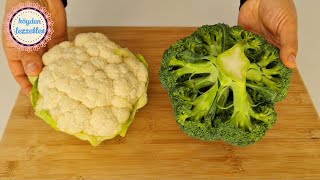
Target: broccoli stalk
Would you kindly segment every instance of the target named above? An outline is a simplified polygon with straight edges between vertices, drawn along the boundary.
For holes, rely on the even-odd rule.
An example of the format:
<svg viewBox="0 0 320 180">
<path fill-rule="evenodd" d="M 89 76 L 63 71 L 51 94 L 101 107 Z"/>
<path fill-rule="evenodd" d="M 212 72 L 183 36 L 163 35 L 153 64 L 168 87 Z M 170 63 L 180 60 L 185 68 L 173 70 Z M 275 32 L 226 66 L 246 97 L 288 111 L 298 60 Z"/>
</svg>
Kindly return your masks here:
<svg viewBox="0 0 320 180">
<path fill-rule="evenodd" d="M 235 45 L 228 50 L 220 54 L 217 59 L 217 65 L 221 73 L 220 74 L 219 79 L 224 82 L 228 82 L 233 92 L 233 106 L 234 106 L 232 115 L 229 121 L 236 126 L 244 130 L 252 131 L 251 117 L 265 122 L 268 120 L 268 114 L 257 113 L 252 109 L 246 89 L 246 83 L 247 79 L 246 79 L 248 68 L 251 67 L 251 63 L 245 55 L 244 52 L 244 46 L 242 42 Z"/>
</svg>

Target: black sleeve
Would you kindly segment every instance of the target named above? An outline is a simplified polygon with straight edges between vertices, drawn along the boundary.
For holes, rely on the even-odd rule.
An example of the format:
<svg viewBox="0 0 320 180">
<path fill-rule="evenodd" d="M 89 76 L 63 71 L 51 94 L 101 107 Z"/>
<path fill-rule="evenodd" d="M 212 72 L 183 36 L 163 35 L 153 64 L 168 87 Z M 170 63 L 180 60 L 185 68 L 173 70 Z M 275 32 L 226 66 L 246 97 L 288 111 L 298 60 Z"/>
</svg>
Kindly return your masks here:
<svg viewBox="0 0 320 180">
<path fill-rule="evenodd" d="M 62 2 L 65 8 L 67 5 L 67 0 L 62 0 Z"/>
<path fill-rule="evenodd" d="M 238 8 L 242 8 L 241 7 L 245 2 L 247 0 L 240 0 L 240 7 Z"/>
</svg>

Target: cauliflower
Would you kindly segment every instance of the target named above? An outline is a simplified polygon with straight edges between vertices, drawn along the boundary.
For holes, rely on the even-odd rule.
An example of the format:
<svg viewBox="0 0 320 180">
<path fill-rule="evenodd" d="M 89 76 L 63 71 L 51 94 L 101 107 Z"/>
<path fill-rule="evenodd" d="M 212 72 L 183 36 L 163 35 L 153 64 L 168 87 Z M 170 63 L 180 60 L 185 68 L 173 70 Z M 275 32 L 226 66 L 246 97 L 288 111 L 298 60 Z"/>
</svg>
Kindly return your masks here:
<svg viewBox="0 0 320 180">
<path fill-rule="evenodd" d="M 54 47 L 43 55 L 43 62 L 45 66 L 39 76 L 39 77 L 32 80 L 34 86 L 31 93 L 32 103 L 35 110 L 35 114 L 45 121 L 55 129 L 75 136 L 83 140 L 87 140 L 94 146 L 99 145 L 103 140 L 112 138 L 117 135 L 124 136 L 135 115 L 136 111 L 147 103 L 147 97 L 148 77 L 147 64 L 141 55 L 134 56 L 129 50 L 121 47 L 108 39 L 105 35 L 98 33 L 83 33 L 76 36 L 74 42 L 65 41 Z"/>
</svg>

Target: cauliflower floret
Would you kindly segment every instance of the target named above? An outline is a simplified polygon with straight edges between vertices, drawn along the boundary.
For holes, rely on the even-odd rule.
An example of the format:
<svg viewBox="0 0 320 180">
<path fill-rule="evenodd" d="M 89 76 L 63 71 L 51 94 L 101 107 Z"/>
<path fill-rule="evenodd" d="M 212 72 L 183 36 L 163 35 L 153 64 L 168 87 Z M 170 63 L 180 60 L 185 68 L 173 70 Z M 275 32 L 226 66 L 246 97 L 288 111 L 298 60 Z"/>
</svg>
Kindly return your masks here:
<svg viewBox="0 0 320 180">
<path fill-rule="evenodd" d="M 120 72 L 121 74 L 120 70 L 119 65 L 113 64 L 109 64 L 105 66 L 105 70 L 106 74 L 108 77 L 109 78 L 113 80 L 115 80 L 120 77 Z"/>
<path fill-rule="evenodd" d="M 118 121 L 118 122 L 123 123 L 125 123 L 128 118 L 129 118 L 130 114 L 130 109 L 126 108 L 122 108 L 112 107 L 112 111 L 113 113 L 116 117 Z"/>
<path fill-rule="evenodd" d="M 126 99 L 122 98 L 118 96 L 113 96 L 112 100 L 111 101 L 112 106 L 120 108 L 127 108 L 131 109 L 133 108 L 129 101 Z"/>
<path fill-rule="evenodd" d="M 147 72 L 145 67 L 141 62 L 139 65 L 139 68 L 136 75 L 138 80 L 139 81 L 145 83 L 148 81 L 148 72 Z"/>
<path fill-rule="evenodd" d="M 38 83 L 38 90 L 40 95 L 35 108 L 37 112 L 44 111 L 48 111 L 57 124 L 57 128 L 70 134 L 84 133 L 93 136 L 109 137 L 117 135 L 121 130 L 123 125 L 127 122 L 138 100 L 146 95 L 148 75 L 147 69 L 131 52 L 126 49 L 122 48 L 108 39 L 105 35 L 98 33 L 84 33 L 76 36 L 74 42 L 63 42 L 51 49 L 43 55 L 43 61 L 45 66 L 39 76 Z"/>
<path fill-rule="evenodd" d="M 66 96 L 62 98 L 59 104 L 60 112 L 61 113 L 57 112 L 57 114 L 52 114 L 53 119 L 57 120 L 57 127 L 63 131 L 67 132 L 68 133 L 76 133 L 81 131 L 87 127 L 89 126 L 88 118 L 90 118 L 91 117 L 89 109 L 80 103 L 76 101 L 74 101 Z"/>
<path fill-rule="evenodd" d="M 114 116 L 110 107 L 99 107 L 101 108 L 96 108 L 92 110 L 91 118 L 89 122 L 90 123 L 89 127 L 91 128 L 84 129 L 86 130 L 84 132 L 88 134 L 95 134 L 98 136 L 113 136 L 113 135 L 118 133 L 121 129 L 121 126 L 120 122 L 118 122 L 115 116 Z"/>
</svg>

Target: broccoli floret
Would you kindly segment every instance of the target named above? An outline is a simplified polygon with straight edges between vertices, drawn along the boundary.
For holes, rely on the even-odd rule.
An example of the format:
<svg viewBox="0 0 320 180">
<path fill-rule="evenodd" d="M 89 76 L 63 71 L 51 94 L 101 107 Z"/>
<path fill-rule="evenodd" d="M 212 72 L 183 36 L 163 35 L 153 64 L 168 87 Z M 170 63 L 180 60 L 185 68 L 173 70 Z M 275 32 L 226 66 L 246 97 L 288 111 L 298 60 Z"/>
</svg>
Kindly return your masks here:
<svg viewBox="0 0 320 180">
<path fill-rule="evenodd" d="M 229 28 L 227 25 L 223 24 L 219 24 L 215 25 L 205 25 L 199 28 L 193 35 L 194 36 L 202 43 L 204 48 L 211 54 L 215 56 L 216 56 L 228 48 L 228 42 L 230 42 L 226 39 L 229 37 L 225 35 L 229 33 Z"/>
<path fill-rule="evenodd" d="M 279 56 L 279 50 L 265 41 L 263 37 L 249 32 L 238 26 L 230 27 L 224 24 L 217 24 L 215 25 L 208 25 L 201 27 L 190 36 L 180 40 L 165 51 L 159 74 L 161 83 L 168 92 L 173 106 L 176 119 L 182 130 L 193 137 L 205 140 L 222 140 L 229 143 L 242 146 L 250 144 L 260 140 L 273 125 L 276 119 L 276 113 L 274 109 L 274 103 L 278 102 L 284 99 L 287 93 L 290 82 L 291 70 L 287 68 L 283 65 Z"/>
<path fill-rule="evenodd" d="M 278 102 L 284 99 L 287 93 L 290 83 L 290 79 L 292 71 L 286 67 L 281 61 L 279 55 L 279 50 L 275 47 L 271 45 L 264 45 L 263 52 L 261 56 L 258 60 L 247 73 L 247 79 L 251 81 L 251 88 L 260 91 L 270 91 L 268 92 L 274 91 L 274 102 Z"/>
<path fill-rule="evenodd" d="M 208 120 L 206 123 L 202 123 L 190 121 L 186 121 L 184 125 L 180 125 L 180 128 L 190 136 L 196 138 L 203 140 L 211 141 L 213 140 L 217 140 L 216 133 L 214 132 L 218 129 L 212 128 L 212 125 L 211 125 Z"/>
</svg>

